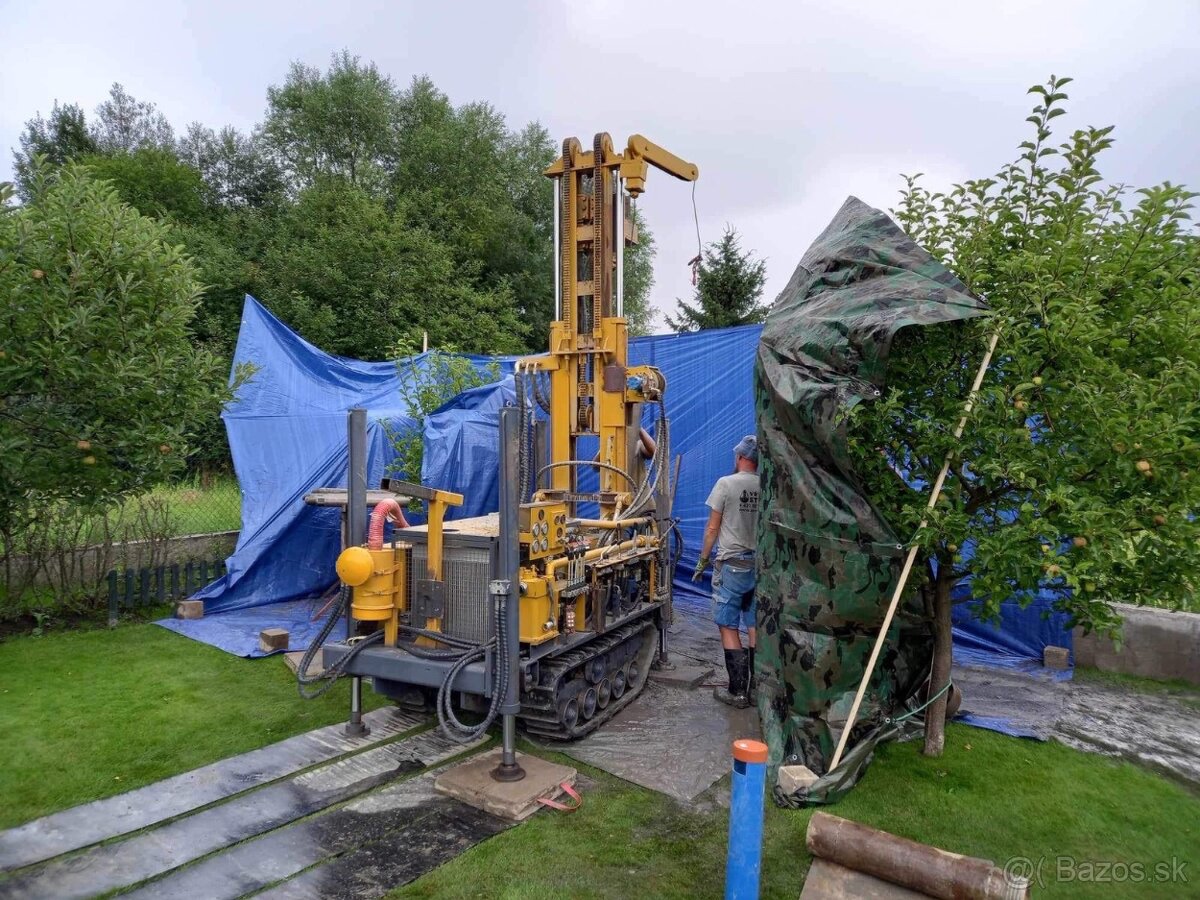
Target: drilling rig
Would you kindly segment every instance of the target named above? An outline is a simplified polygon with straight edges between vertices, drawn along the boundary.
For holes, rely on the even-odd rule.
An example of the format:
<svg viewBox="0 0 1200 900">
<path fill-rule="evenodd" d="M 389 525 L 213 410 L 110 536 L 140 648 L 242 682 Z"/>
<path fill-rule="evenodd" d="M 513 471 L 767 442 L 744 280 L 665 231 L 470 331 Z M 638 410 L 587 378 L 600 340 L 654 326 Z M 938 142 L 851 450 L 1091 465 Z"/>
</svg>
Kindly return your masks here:
<svg viewBox="0 0 1200 900">
<path fill-rule="evenodd" d="M 502 714 L 507 762 L 517 718 L 531 735 L 558 740 L 572 740 L 595 729 L 640 694 L 654 660 L 666 658 L 674 570 L 670 430 L 665 404 L 666 380 L 656 367 L 629 365 L 623 270 L 625 247 L 638 239 L 630 201 L 642 194 L 650 165 L 686 182 L 698 179 L 698 168 L 636 134 L 620 154 L 603 132 L 586 151 L 575 137 L 564 141 L 561 156 L 544 172 L 554 183 L 555 320 L 551 326 L 548 353 L 521 359 L 515 365 L 517 404 L 500 413 L 500 513 L 446 522 L 446 510 L 463 502 L 461 495 L 385 478 L 386 497 L 374 507 L 367 541 L 350 540 L 336 562 L 343 587 L 339 609 L 349 612 L 351 638 L 324 646 L 325 679 L 353 676 L 351 726 L 360 718 L 361 678 L 370 678 L 376 691 L 404 703 L 434 703 L 444 731 L 461 740 L 472 740 Z M 427 524 L 408 527 L 401 504 L 414 498 L 427 504 Z M 464 725 L 455 708 L 484 713 L 482 720 Z M 383 543 L 383 522 L 393 520 L 392 542 Z M 349 497 L 349 510 L 365 509 L 365 499 Z M 354 448 L 351 430 L 351 490 L 354 494 Z M 326 630 L 308 653 L 310 659 L 329 634 Z M 308 683 L 307 658 L 299 676 Z"/>
</svg>

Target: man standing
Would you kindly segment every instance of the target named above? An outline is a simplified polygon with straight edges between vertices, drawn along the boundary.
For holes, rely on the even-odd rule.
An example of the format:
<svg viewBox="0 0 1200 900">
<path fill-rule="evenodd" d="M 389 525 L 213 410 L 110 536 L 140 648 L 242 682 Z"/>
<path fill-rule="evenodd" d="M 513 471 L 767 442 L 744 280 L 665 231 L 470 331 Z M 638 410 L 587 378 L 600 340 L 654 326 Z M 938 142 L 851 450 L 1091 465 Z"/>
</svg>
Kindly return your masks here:
<svg viewBox="0 0 1200 900">
<path fill-rule="evenodd" d="M 710 512 L 700 556 L 692 580 L 698 583 L 709 563 L 714 544 L 719 547 L 712 580 L 715 621 L 719 628 L 729 680 L 728 689 L 714 688 L 715 699 L 738 708 L 747 708 L 754 686 L 753 671 L 756 640 L 755 620 L 756 610 L 755 596 L 756 578 L 755 560 L 756 532 L 760 486 L 757 470 L 758 452 L 756 436 L 748 434 L 734 448 L 734 473 L 720 478 L 713 488 L 706 502 Z M 739 629 L 745 626 L 748 637 L 748 648 L 742 648 Z"/>
</svg>

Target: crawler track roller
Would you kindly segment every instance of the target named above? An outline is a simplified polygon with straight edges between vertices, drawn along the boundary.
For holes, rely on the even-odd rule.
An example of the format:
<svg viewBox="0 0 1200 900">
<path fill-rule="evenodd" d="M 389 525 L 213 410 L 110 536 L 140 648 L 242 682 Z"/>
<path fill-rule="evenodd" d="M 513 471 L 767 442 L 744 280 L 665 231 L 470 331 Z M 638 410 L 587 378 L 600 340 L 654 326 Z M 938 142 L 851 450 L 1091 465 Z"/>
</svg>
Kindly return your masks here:
<svg viewBox="0 0 1200 900">
<path fill-rule="evenodd" d="M 539 737 L 565 741 L 579 738 L 600 726 L 637 697 L 645 685 L 658 643 L 658 631 L 653 622 L 645 620 L 624 625 L 580 648 L 543 663 L 538 684 L 522 697 L 521 721 L 528 732 Z"/>
</svg>

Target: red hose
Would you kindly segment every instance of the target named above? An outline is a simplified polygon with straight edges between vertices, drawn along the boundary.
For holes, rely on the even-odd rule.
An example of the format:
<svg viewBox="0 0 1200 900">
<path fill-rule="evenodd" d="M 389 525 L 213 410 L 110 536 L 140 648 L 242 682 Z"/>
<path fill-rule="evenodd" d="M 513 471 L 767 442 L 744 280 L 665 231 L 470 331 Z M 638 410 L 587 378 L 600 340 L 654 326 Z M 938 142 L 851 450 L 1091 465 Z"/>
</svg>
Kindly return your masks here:
<svg viewBox="0 0 1200 900">
<path fill-rule="evenodd" d="M 385 518 L 389 518 L 400 527 L 409 527 L 398 501 L 394 499 L 386 499 L 377 504 L 371 513 L 368 536 L 368 549 L 380 551 L 383 547 L 384 524 Z"/>
</svg>

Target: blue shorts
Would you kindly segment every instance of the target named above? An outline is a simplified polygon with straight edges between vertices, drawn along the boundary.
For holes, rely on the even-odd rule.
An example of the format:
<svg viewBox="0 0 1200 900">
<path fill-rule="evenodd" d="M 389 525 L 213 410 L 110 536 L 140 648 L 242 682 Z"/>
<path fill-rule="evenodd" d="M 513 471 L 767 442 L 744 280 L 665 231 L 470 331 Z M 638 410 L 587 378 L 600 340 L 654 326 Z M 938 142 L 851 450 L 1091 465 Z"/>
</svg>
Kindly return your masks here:
<svg viewBox="0 0 1200 900">
<path fill-rule="evenodd" d="M 754 628 L 756 621 L 756 573 L 754 569 L 735 569 L 723 564 L 713 575 L 713 618 L 718 626 L 730 628 Z"/>
</svg>

